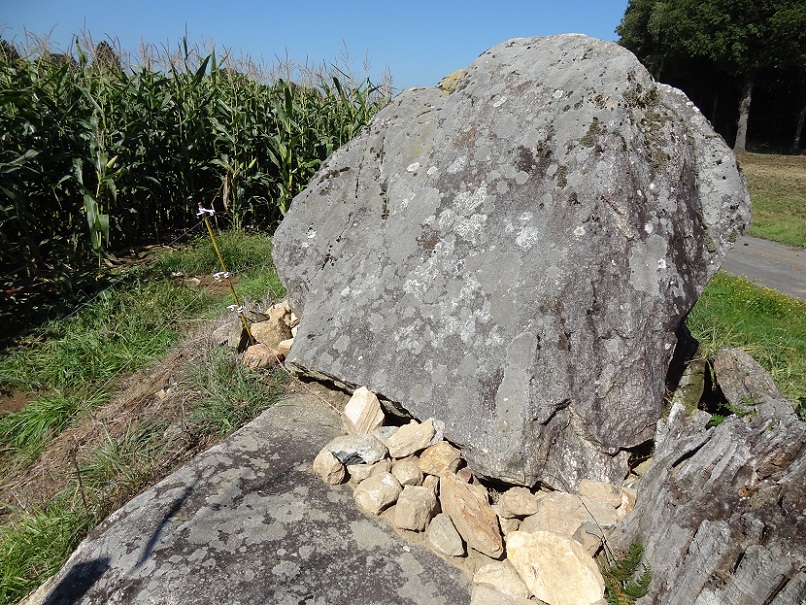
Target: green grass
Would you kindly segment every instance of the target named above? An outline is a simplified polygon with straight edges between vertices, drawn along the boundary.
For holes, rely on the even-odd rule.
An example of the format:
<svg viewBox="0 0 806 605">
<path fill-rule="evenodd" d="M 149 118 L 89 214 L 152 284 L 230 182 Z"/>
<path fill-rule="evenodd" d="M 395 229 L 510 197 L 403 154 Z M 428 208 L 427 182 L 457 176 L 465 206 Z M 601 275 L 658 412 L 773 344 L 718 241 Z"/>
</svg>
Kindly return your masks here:
<svg viewBox="0 0 806 605">
<path fill-rule="evenodd" d="M 48 323 L 37 334 L 40 339 L 0 359 L 0 388 L 37 393 L 32 402 L 20 411 L 0 417 L 0 488 L 11 482 L 18 473 L 36 464 L 59 433 L 86 420 L 90 411 L 98 424 L 106 405 L 113 404 L 117 377 L 154 365 L 187 334 L 183 320 L 218 317 L 231 301 L 228 291 L 212 296 L 185 281 L 188 276 L 208 276 L 220 268 L 208 238 L 199 238 L 131 272 L 127 280 L 102 294 L 67 320 Z M 93 444 L 82 443 L 83 460 L 69 456 L 61 471 L 47 470 L 55 483 L 46 487 L 55 496 L 26 510 L 0 501 L 0 605 L 14 604 L 60 568 L 74 547 L 98 521 L 168 471 L 188 451 L 224 437 L 279 400 L 285 373 L 242 368 L 234 351 L 196 349 L 176 372 L 185 378 L 172 388 L 182 389 L 182 408 L 147 416 L 115 417 L 111 424 L 123 423 L 115 429 L 100 425 L 101 433 Z M 226 231 L 217 237 L 228 268 L 236 273 L 238 294 L 243 298 L 278 300 L 284 293 L 271 263 L 271 241 L 265 235 Z"/>
<path fill-rule="evenodd" d="M 769 371 L 785 396 L 796 401 L 806 395 L 806 303 L 786 296 L 770 289 L 757 286 L 745 279 L 718 273 L 711 281 L 686 320 L 689 329 L 705 348 L 705 354 L 710 356 L 722 347 L 728 346 L 744 349 Z"/>
<path fill-rule="evenodd" d="M 239 362 L 235 354 L 229 350 L 217 349 L 210 352 L 205 360 L 194 367 L 186 384 L 191 389 L 202 393 L 201 399 L 194 404 L 191 418 L 206 432 L 216 432 L 223 435 L 232 431 L 277 402 L 280 390 L 285 374 L 277 373 L 267 375 L 244 367 Z"/>
<path fill-rule="evenodd" d="M 806 156 L 787 156 L 743 153 L 739 155 L 740 163 L 747 177 L 752 201 L 752 224 L 749 235 L 793 246 L 806 247 Z"/>
<path fill-rule="evenodd" d="M 49 506 L 34 513 L 18 515 L 18 519 L 7 525 L 0 525 L 0 603 L 6 604 L 15 603 L 37 586 L 39 580 L 53 576 L 80 541 L 98 520 L 62 497 Z"/>
</svg>

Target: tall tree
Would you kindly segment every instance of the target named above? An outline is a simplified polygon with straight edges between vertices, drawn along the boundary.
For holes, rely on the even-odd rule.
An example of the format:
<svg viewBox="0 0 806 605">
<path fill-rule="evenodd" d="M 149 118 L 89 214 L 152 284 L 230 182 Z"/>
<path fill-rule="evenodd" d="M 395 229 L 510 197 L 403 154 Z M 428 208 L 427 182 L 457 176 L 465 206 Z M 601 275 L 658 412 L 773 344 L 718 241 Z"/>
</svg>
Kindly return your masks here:
<svg viewBox="0 0 806 605">
<path fill-rule="evenodd" d="M 792 20 L 799 24 L 806 14 L 803 8 L 803 0 L 630 0 L 624 17 L 616 32 L 620 34 L 622 43 L 641 57 L 640 53 L 657 64 L 658 59 L 687 57 L 708 59 L 742 83 L 742 89 L 734 150 L 745 150 L 753 91 L 760 77 L 767 71 L 790 65 L 800 34 L 789 36 L 782 30 L 791 31 Z"/>
</svg>

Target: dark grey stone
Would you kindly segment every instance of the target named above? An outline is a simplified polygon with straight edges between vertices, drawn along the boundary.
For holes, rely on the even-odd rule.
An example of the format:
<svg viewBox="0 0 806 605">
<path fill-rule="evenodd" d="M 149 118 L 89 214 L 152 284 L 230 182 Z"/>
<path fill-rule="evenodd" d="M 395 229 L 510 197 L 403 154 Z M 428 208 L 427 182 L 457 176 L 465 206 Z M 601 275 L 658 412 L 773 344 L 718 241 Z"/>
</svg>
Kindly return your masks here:
<svg viewBox="0 0 806 605">
<path fill-rule="evenodd" d="M 394 99 L 355 140 L 334 153 L 293 204 L 275 236 L 273 255 L 293 306 L 303 313 L 298 335 L 287 362 L 294 368 L 350 386 L 365 386 L 418 417 L 445 421 L 445 437 L 459 447 L 475 473 L 529 486 L 538 481 L 569 490 L 582 478 L 619 483 L 627 471 L 627 450 L 652 438 L 662 407 L 665 377 L 679 325 L 749 220 L 749 195 L 733 154 L 682 92 L 656 83 L 630 52 L 614 44 L 577 35 L 512 40 L 490 49 L 454 78 L 453 92 L 433 88 L 408 90 Z"/>
<path fill-rule="evenodd" d="M 265 413 L 218 446 L 205 453 L 109 517 L 77 550 L 59 573 L 26 605 L 114 605 L 191 604 L 198 605 L 358 605 L 465 605 L 470 599 L 469 584 L 461 572 L 422 547 L 407 544 L 387 525 L 358 513 L 349 486 L 328 487 L 310 469 L 316 453 L 341 430 L 338 416 L 313 397 L 296 396 Z"/>
</svg>

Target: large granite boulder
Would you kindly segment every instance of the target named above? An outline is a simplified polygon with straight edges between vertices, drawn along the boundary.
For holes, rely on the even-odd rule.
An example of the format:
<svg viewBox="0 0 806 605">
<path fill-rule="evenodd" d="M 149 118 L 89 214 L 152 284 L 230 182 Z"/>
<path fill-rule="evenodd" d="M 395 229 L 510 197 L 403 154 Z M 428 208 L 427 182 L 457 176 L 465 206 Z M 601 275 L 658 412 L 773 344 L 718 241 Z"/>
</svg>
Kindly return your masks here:
<svg viewBox="0 0 806 605">
<path fill-rule="evenodd" d="M 445 437 L 459 446 L 475 473 L 517 484 L 543 483 L 568 489 L 584 478 L 618 483 L 626 473 L 627 450 L 652 438 L 661 411 L 665 374 L 676 342 L 675 331 L 749 220 L 749 196 L 733 154 L 682 92 L 655 82 L 632 54 L 617 45 L 578 35 L 511 40 L 488 50 L 442 88 L 416 88 L 398 95 L 357 138 L 333 154 L 294 202 L 274 238 L 274 258 L 293 306 L 303 315 L 287 364 L 352 387 L 363 385 L 422 419 L 432 417 L 445 423 Z"/>
</svg>

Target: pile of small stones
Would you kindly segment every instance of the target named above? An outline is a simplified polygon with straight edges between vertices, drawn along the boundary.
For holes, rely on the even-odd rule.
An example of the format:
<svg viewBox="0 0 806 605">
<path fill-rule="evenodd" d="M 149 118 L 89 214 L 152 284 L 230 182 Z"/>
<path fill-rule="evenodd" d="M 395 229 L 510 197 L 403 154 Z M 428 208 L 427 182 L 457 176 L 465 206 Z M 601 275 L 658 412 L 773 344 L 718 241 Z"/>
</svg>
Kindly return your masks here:
<svg viewBox="0 0 806 605">
<path fill-rule="evenodd" d="M 322 449 L 313 462 L 313 470 L 329 485 L 349 484 L 353 489 L 355 504 L 368 515 L 379 516 L 393 524 L 404 537 L 424 544 L 443 557 L 473 574 L 473 605 L 501 604 L 597 605 L 604 602 L 604 584 L 595 558 L 608 532 L 633 508 L 636 491 L 584 479 L 575 494 L 515 487 L 499 490 L 487 488 L 467 467 L 458 449 L 444 439 L 440 423 L 432 419 L 396 426 L 386 425 L 386 415 L 377 396 L 363 387 L 356 390 L 342 412 L 342 423 L 347 434 L 334 439 Z"/>
</svg>

